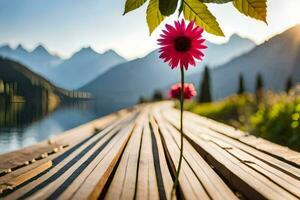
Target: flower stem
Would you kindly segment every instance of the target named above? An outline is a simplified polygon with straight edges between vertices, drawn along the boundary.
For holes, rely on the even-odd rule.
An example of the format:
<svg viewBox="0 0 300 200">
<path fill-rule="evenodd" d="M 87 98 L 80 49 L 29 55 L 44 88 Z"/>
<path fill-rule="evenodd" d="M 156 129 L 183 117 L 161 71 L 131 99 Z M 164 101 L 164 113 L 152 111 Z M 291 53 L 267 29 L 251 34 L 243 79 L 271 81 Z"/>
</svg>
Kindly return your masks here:
<svg viewBox="0 0 300 200">
<path fill-rule="evenodd" d="M 181 166 L 183 155 L 183 120 L 183 116 L 184 98 L 184 69 L 185 68 L 181 67 L 181 88 L 180 105 L 180 131 L 181 135 L 180 144 L 180 154 L 179 161 L 175 177 L 175 180 L 173 186 L 171 197 L 172 200 L 174 193 L 174 191 L 175 193 L 178 186 L 179 182 L 179 177 Z"/>
</svg>

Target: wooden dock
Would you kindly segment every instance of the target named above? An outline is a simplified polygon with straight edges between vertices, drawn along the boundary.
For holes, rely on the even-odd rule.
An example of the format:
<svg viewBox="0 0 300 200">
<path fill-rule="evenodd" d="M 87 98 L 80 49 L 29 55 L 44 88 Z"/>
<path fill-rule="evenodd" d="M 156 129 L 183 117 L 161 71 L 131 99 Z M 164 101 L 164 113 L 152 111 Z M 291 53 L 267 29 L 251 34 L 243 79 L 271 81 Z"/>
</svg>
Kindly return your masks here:
<svg viewBox="0 0 300 200">
<path fill-rule="evenodd" d="M 70 130 L 50 140 L 10 153 L 0 155 L 0 199 L 91 199 L 152 199 L 169 199 L 180 152 L 179 111 L 173 108 L 171 102 L 156 103 L 140 105 L 120 111 Z M 179 191 L 175 198 L 180 199 L 269 199 L 279 200 L 300 199 L 300 153 L 256 137 L 215 121 L 186 112 L 184 116 L 184 156 L 179 181 Z"/>
</svg>

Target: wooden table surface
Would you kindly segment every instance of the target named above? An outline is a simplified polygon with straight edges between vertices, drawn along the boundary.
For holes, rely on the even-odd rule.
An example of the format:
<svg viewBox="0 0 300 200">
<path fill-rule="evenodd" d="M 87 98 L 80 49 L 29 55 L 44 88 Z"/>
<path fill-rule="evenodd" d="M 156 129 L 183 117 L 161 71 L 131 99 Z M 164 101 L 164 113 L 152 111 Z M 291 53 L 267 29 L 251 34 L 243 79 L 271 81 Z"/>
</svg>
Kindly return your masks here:
<svg viewBox="0 0 300 200">
<path fill-rule="evenodd" d="M 143 104 L 111 114 L 68 131 L 54 138 L 20 150 L 0 155 L 0 199 L 109 199 L 113 200 L 118 199 L 171 199 L 171 192 L 180 153 L 179 111 L 173 108 L 172 102 L 160 102 L 149 104 Z M 185 111 L 184 116 L 184 146 L 182 167 L 179 179 L 179 191 L 173 199 L 272 199 L 277 200 L 300 199 L 300 153 L 251 135 L 224 124 Z"/>
</svg>

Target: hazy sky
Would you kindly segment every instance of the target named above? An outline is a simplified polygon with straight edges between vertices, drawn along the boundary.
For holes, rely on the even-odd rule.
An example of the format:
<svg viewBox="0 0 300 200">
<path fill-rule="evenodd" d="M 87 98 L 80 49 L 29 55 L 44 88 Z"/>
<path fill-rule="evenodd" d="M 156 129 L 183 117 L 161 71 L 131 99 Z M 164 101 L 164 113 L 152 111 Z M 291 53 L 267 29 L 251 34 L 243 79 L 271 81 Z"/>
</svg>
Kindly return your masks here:
<svg viewBox="0 0 300 200">
<path fill-rule="evenodd" d="M 45 45 L 49 50 L 66 58 L 79 49 L 84 46 L 90 46 L 101 53 L 109 49 L 113 49 L 121 55 L 129 59 L 140 57 L 146 54 L 150 51 L 156 48 L 156 40 L 159 32 L 159 28 L 152 36 L 149 36 L 145 18 L 145 5 L 140 9 L 132 12 L 122 17 L 125 0 L 0 0 L 0 45 L 8 43 L 13 47 L 20 43 L 28 49 L 32 49 L 40 43 Z M 241 36 L 248 37 L 259 43 L 277 33 L 281 32 L 294 25 L 300 23 L 300 0 L 268 0 L 268 26 L 263 23 L 241 15 L 236 11 L 230 3 L 225 5 L 210 5 L 211 10 L 217 18 L 227 38 L 214 37 L 207 34 L 205 35 L 209 40 L 217 43 L 226 41 L 230 35 L 236 32 Z M 176 16 L 171 19 L 166 20 L 171 22 Z"/>
</svg>

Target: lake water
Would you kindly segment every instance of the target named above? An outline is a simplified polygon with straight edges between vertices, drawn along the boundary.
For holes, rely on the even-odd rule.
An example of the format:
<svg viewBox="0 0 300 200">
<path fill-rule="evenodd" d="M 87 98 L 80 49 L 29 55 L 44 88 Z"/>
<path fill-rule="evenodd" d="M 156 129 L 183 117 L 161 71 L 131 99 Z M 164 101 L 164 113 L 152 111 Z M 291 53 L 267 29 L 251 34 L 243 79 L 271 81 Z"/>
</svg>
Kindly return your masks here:
<svg viewBox="0 0 300 200">
<path fill-rule="evenodd" d="M 100 111 L 94 107 L 92 102 L 83 102 L 65 106 L 61 106 L 54 111 L 49 113 L 45 112 L 39 112 L 24 108 L 24 105 L 16 104 L 11 105 L 9 109 L 4 109 L 3 104 L 0 108 L 0 154 L 11 151 L 34 144 L 41 141 L 46 140 L 56 135 L 60 134 L 64 131 L 75 127 L 86 122 L 104 115 L 108 113 L 108 111 Z"/>
</svg>

